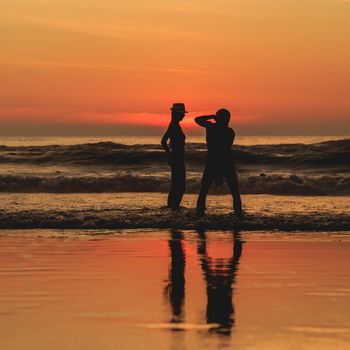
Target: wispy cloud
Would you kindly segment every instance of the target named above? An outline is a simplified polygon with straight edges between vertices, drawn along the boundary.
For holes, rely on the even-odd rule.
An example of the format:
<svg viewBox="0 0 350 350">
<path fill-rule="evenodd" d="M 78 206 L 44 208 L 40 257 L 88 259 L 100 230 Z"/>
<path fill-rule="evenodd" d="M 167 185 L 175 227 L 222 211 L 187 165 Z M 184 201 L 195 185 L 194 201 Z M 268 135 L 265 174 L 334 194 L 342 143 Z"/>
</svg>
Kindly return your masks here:
<svg viewBox="0 0 350 350">
<path fill-rule="evenodd" d="M 218 74 L 218 72 L 212 71 L 203 70 L 189 69 L 174 67 L 164 67 L 146 66 L 115 64 L 102 64 L 84 63 L 80 63 L 57 61 L 28 60 L 21 59 L 23 60 L 0 60 L 0 64 L 6 65 L 25 66 L 39 68 L 49 68 L 68 69 L 91 70 L 129 70 L 152 71 L 162 71 L 172 73 L 204 74 Z"/>
<path fill-rule="evenodd" d="M 164 113 L 144 112 L 125 112 L 111 111 L 105 112 L 97 110 L 93 110 L 74 108 L 66 108 L 39 106 L 23 106 L 19 107 L 9 107 L 0 109 L 0 123 L 10 124 L 17 123 L 24 123 L 28 122 L 52 124 L 68 124 L 73 123 L 85 125 L 97 124 L 102 125 L 127 125 L 134 126 L 138 125 L 159 126 L 165 126 L 168 122 L 169 116 L 168 118 L 169 111 L 165 111 Z"/>
<path fill-rule="evenodd" d="M 73 123 L 77 125 L 117 125 L 125 125 L 136 128 L 144 126 L 151 127 L 166 127 L 170 120 L 170 111 L 166 109 L 163 113 L 146 111 L 134 112 L 125 112 L 111 111 L 105 112 L 97 110 L 87 110 L 76 108 L 72 108 L 68 109 L 56 107 L 32 106 L 21 106 L 23 107 L 4 108 L 0 109 L 0 124 L 16 124 L 20 125 L 23 123 L 45 123 L 45 125 L 68 125 Z M 190 109 L 189 113 L 182 122 L 183 127 L 188 130 L 193 130 L 198 128 L 194 121 L 195 116 L 212 114 L 214 111 L 204 110 L 199 110 L 191 111 Z M 258 116 L 245 116 L 233 114 L 232 118 L 235 125 L 248 125 L 261 118 Z"/>
<path fill-rule="evenodd" d="M 332 4 L 338 3 L 339 5 L 342 4 L 347 4 L 344 6 L 350 5 L 350 0 L 322 0 L 323 2 L 328 3 L 334 3 Z"/>
<path fill-rule="evenodd" d="M 196 31 L 182 30 L 168 26 L 160 25 L 153 22 L 145 23 L 129 23 L 124 20 L 117 21 L 118 24 L 108 22 L 103 20 L 97 21 L 93 18 L 87 19 L 81 19 L 77 18 L 68 20 L 66 18 L 42 17 L 38 17 L 31 15 L 8 14 L 8 15 L 2 17 L 2 21 L 19 25 L 25 25 L 23 24 L 40 26 L 89 35 L 100 37 L 131 40 L 132 39 L 139 39 L 141 34 L 144 38 L 146 36 L 156 36 L 157 38 L 172 39 L 176 38 L 181 41 L 182 40 L 197 38 L 201 38 L 202 34 L 200 31 Z"/>
<path fill-rule="evenodd" d="M 78 109 L 66 108 L 53 107 L 37 106 L 18 106 L 16 107 L 2 107 L 0 110 L 0 120 L 3 122 L 15 122 L 30 121 L 45 122 L 56 117 L 60 120 L 69 120 L 72 115 L 79 113 Z"/>
</svg>

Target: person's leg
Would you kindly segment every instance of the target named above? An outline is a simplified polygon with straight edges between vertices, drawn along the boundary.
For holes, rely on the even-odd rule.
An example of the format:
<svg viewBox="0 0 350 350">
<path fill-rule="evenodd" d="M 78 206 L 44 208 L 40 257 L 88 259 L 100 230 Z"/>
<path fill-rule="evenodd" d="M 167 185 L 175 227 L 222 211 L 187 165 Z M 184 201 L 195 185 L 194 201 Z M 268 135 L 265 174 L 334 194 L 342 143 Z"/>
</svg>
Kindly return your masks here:
<svg viewBox="0 0 350 350">
<path fill-rule="evenodd" d="M 184 163 L 176 163 L 172 165 L 172 167 L 171 186 L 168 198 L 168 207 L 175 210 L 179 208 L 183 195 L 185 191 L 186 179 L 186 171 Z"/>
<path fill-rule="evenodd" d="M 177 185 L 176 200 L 175 200 L 177 207 L 179 207 L 183 197 L 185 191 L 186 185 L 186 173 L 185 164 L 181 164 L 178 168 L 177 181 Z"/>
<path fill-rule="evenodd" d="M 203 174 L 201 185 L 197 202 L 197 216 L 203 216 L 205 211 L 206 205 L 206 197 L 211 186 L 213 181 L 213 177 L 212 173 L 208 167 L 207 165 L 206 167 Z"/>
<path fill-rule="evenodd" d="M 225 174 L 225 178 L 233 198 L 233 204 L 234 210 L 236 215 L 241 215 L 242 213 L 242 205 L 241 200 L 237 175 L 236 170 L 234 165 L 231 165 L 226 169 Z"/>
<path fill-rule="evenodd" d="M 174 206 L 174 201 L 176 182 L 176 170 L 174 166 L 172 164 L 171 169 L 171 183 L 167 200 L 167 204 L 168 208 L 173 208 Z"/>
</svg>

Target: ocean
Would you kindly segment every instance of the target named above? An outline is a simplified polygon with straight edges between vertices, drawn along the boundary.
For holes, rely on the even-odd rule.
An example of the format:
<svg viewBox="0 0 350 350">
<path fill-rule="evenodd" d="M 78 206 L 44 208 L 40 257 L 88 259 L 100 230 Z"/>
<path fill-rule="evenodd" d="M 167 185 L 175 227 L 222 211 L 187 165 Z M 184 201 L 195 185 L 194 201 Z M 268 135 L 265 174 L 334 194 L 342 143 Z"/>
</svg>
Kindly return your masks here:
<svg viewBox="0 0 350 350">
<path fill-rule="evenodd" d="M 48 136 L 50 137 L 38 136 L 33 137 L 27 136 L 0 136 L 0 145 L 13 146 L 33 146 L 62 145 L 70 145 L 105 142 L 110 142 L 129 145 L 142 144 L 159 144 L 160 142 L 161 134 L 159 137 L 153 136 L 100 136 L 92 137 L 88 136 L 82 137 L 76 137 L 70 136 L 60 137 Z M 278 144 L 284 144 L 299 143 L 308 144 L 336 140 L 346 139 L 350 136 L 268 136 L 241 136 L 237 135 L 235 141 L 236 144 L 248 146 L 253 145 Z M 204 142 L 204 137 L 202 136 L 189 135 L 186 140 L 187 142 L 194 143 L 200 143 Z"/>
<path fill-rule="evenodd" d="M 169 187 L 169 168 L 159 142 L 159 138 L 149 137 L 89 138 L 12 138 L 0 138 L 0 192 L 94 193 L 99 192 L 167 192 Z M 316 195 L 350 195 L 350 138 L 341 139 L 334 137 L 243 137 L 237 138 L 233 153 L 240 179 L 240 189 L 243 194 Z M 188 177 L 187 186 L 187 193 L 197 193 L 205 163 L 206 145 L 198 138 L 187 139 L 186 164 Z M 228 194 L 226 187 L 213 187 L 213 194 Z"/>
<path fill-rule="evenodd" d="M 191 229 L 197 225 L 193 212 L 204 166 L 206 150 L 203 138 L 188 136 L 186 147 L 187 184 L 182 213 L 173 216 L 163 208 L 170 183 L 169 165 L 159 143 L 159 137 L 116 137 L 112 138 L 96 137 L 92 138 L 86 137 L 0 137 L 0 190 L 1 194 L 0 215 L 2 228 L 131 228 L 176 226 Z M 350 138 L 336 136 L 304 137 L 238 137 L 232 151 L 237 168 L 244 209 L 247 215 L 242 228 L 250 230 L 276 228 L 284 230 L 308 229 L 343 230 L 349 229 L 350 163 Z M 203 219 L 206 228 L 229 229 L 233 224 L 231 217 L 232 204 L 226 186 L 213 186 L 209 197 L 207 217 Z"/>
</svg>

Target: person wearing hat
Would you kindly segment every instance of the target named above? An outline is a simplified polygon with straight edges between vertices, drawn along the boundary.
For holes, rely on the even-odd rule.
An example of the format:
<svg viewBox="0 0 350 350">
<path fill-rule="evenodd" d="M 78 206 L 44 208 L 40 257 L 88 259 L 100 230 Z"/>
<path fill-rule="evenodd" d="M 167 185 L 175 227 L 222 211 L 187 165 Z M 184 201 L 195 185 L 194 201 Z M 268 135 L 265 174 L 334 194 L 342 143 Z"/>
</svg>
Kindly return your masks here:
<svg viewBox="0 0 350 350">
<path fill-rule="evenodd" d="M 171 168 L 171 185 L 167 201 L 167 205 L 170 209 L 175 210 L 179 209 L 182 198 L 185 191 L 186 179 L 186 173 L 184 157 L 185 149 L 185 135 L 180 125 L 180 123 L 184 118 L 186 111 L 184 103 L 174 103 L 171 109 L 171 120 L 169 126 L 162 139 L 161 144 L 165 151 L 168 158 L 168 162 Z"/>
<path fill-rule="evenodd" d="M 200 190 L 197 202 L 197 217 L 203 217 L 206 205 L 206 197 L 213 182 L 218 185 L 222 185 L 224 179 L 225 179 L 233 198 L 233 204 L 235 215 L 239 217 L 242 216 L 242 205 L 240 196 L 237 176 L 235 166 L 231 154 L 231 149 L 235 136 L 235 132 L 229 127 L 230 113 L 227 109 L 219 109 L 215 115 L 203 116 L 195 118 L 195 122 L 200 126 L 206 128 L 207 153 L 205 169 L 203 175 Z"/>
</svg>

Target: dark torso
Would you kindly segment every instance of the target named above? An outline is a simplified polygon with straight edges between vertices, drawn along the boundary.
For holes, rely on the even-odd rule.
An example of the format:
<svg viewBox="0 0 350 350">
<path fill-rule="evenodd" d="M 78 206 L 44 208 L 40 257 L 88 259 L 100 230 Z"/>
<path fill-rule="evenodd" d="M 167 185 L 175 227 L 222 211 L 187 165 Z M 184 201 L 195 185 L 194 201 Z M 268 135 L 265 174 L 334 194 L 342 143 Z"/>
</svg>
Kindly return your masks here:
<svg viewBox="0 0 350 350">
<path fill-rule="evenodd" d="M 173 160 L 183 161 L 184 159 L 185 147 L 185 139 L 186 137 L 182 130 L 181 126 L 178 124 L 171 124 L 170 133 L 170 147 L 172 152 L 173 158 Z"/>
<path fill-rule="evenodd" d="M 231 161 L 231 149 L 235 135 L 234 131 L 230 128 L 214 124 L 206 128 L 206 137 L 208 153 L 207 154 L 207 162 L 216 164 L 225 163 L 228 161 Z"/>
</svg>

